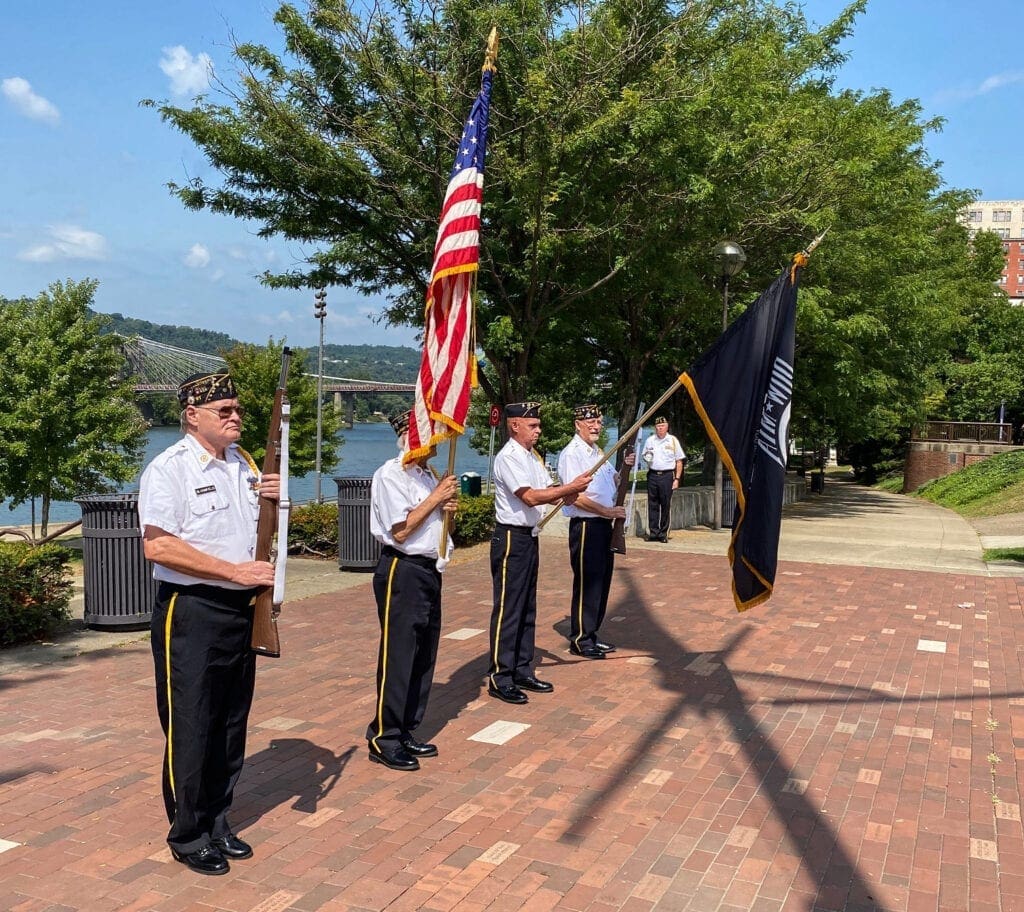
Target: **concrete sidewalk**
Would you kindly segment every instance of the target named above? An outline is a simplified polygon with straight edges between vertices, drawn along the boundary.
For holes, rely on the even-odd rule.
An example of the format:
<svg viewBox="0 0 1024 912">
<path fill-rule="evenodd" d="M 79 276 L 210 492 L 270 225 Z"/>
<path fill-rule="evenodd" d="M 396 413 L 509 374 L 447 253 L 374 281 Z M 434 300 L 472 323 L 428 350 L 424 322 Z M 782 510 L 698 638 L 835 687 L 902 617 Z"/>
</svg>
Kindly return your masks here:
<svg viewBox="0 0 1024 912">
<path fill-rule="evenodd" d="M 367 762 L 363 734 L 372 712 L 378 626 L 367 574 L 341 574 L 330 564 L 306 569 L 312 594 L 285 605 L 282 659 L 261 661 L 247 759 L 235 806 L 235 827 L 256 846 L 256 856 L 220 878 L 201 878 L 170 859 L 159 791 L 160 734 L 153 700 L 151 659 L 144 633 L 58 661 L 43 654 L 0 675 L 0 909 L 36 912 L 131 910 L 225 912 L 408 910 L 659 910 L 703 912 L 849 910 L 1024 910 L 1024 830 L 1020 819 L 1024 753 L 1023 576 L 983 564 L 977 534 L 927 504 L 839 487 L 787 513 L 775 597 L 741 616 L 733 609 L 724 533 L 676 532 L 668 545 L 636 543 L 617 563 L 604 635 L 620 648 L 602 663 L 569 656 L 564 639 L 570 585 L 565 544 L 556 528 L 543 536 L 538 628 L 539 674 L 557 688 L 517 708 L 489 699 L 484 688 L 491 576 L 478 548 L 446 572 L 444 629 L 430 709 L 420 734 L 438 743 L 441 755 L 417 773 L 393 773 Z"/>
</svg>

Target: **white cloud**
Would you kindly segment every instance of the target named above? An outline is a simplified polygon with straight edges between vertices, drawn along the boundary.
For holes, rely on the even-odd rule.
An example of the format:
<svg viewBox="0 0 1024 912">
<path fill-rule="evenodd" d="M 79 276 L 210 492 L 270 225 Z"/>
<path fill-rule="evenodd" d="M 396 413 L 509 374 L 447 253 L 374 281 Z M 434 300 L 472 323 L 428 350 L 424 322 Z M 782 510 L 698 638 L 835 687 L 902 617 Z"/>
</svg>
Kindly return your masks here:
<svg viewBox="0 0 1024 912">
<path fill-rule="evenodd" d="M 55 126 L 60 121 L 60 113 L 56 106 L 48 100 L 34 92 L 29 82 L 21 77 L 5 78 L 0 85 L 0 90 L 3 94 L 19 112 L 30 119 L 39 120 Z"/>
<path fill-rule="evenodd" d="M 31 262 L 50 262 L 69 259 L 82 260 L 105 260 L 109 251 L 106 239 L 101 234 L 73 225 L 65 224 L 51 226 L 47 230 L 50 241 L 25 249 L 17 254 L 18 259 Z"/>
<path fill-rule="evenodd" d="M 989 76 L 976 85 L 950 89 L 939 93 L 940 99 L 950 101 L 971 99 L 1017 83 L 1024 82 L 1024 71 L 1010 71 Z"/>
<path fill-rule="evenodd" d="M 174 95 L 181 96 L 200 94 L 208 88 L 213 75 L 214 67 L 211 57 L 204 52 L 194 56 L 182 45 L 163 48 L 163 56 L 159 62 L 160 69 L 169 77 L 171 90 Z"/>
<path fill-rule="evenodd" d="M 211 257 L 208 249 L 203 244 L 195 243 L 189 250 L 183 260 L 184 264 L 189 268 L 198 269 L 204 268 L 210 263 Z"/>
</svg>

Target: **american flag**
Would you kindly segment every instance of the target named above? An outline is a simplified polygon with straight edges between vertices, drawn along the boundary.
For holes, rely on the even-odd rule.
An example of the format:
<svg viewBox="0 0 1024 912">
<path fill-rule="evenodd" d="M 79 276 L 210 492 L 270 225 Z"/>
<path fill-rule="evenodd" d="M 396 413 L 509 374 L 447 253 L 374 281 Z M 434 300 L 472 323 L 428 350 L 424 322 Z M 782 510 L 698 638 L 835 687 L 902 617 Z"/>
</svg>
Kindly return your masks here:
<svg viewBox="0 0 1024 912">
<path fill-rule="evenodd" d="M 408 436 L 408 451 L 403 460 L 407 463 L 428 453 L 432 445 L 463 433 L 470 402 L 471 387 L 476 385 L 473 334 L 474 321 L 472 295 L 479 266 L 479 235 L 490 97 L 493 69 L 485 65 L 480 92 L 466 121 L 442 208 L 426 305 L 423 354 L 417 383 Z"/>
</svg>

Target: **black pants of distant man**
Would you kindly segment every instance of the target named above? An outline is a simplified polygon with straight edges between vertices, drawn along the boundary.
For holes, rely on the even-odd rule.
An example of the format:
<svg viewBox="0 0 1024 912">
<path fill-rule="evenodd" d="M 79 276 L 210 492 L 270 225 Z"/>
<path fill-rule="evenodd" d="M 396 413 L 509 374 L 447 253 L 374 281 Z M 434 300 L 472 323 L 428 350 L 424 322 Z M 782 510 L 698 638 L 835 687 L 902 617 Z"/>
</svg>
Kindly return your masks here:
<svg viewBox="0 0 1024 912">
<path fill-rule="evenodd" d="M 574 517 L 570 520 L 569 535 L 569 551 L 573 577 L 572 601 L 570 611 L 570 643 L 580 649 L 595 646 L 599 629 L 605 617 L 614 563 L 614 554 L 611 550 L 612 521 L 601 517 L 589 518 Z"/>
<path fill-rule="evenodd" d="M 674 477 L 674 469 L 666 470 L 649 470 L 647 480 L 648 514 L 649 537 L 654 540 L 667 539 L 671 519 L 672 485 Z"/>
<path fill-rule="evenodd" d="M 441 629 L 441 577 L 433 558 L 405 554 L 386 545 L 383 550 L 372 581 L 382 631 L 378 655 L 376 714 L 367 729 L 366 737 L 371 746 L 381 751 L 390 751 L 399 747 L 403 738 L 412 735 L 424 717 L 431 688 Z"/>
<path fill-rule="evenodd" d="M 181 586 L 161 583 L 151 625 L 151 648 L 154 656 L 158 713 L 167 740 L 163 764 L 163 798 L 171 826 L 166 842 L 180 854 L 192 854 L 212 839 L 232 833 L 227 817 L 244 760 L 247 724 L 255 683 L 256 658 L 250 647 L 253 590 L 231 590 L 209 585 Z"/>
<path fill-rule="evenodd" d="M 532 677 L 535 654 L 536 596 L 539 562 L 539 543 L 529 527 L 497 524 L 491 538 L 490 559 L 493 589 L 493 605 L 490 628 L 491 658 L 490 681 L 496 687 L 513 685 L 516 678 Z"/>
</svg>

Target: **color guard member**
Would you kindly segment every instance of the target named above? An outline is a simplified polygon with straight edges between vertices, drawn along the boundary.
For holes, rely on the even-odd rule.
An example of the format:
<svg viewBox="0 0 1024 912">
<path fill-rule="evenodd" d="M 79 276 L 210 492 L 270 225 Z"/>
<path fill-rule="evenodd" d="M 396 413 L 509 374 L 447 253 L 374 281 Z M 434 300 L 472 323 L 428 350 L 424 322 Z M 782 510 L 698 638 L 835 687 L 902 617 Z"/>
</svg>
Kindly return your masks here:
<svg viewBox="0 0 1024 912">
<path fill-rule="evenodd" d="M 457 478 L 449 475 L 438 481 L 426 464 L 434 451 L 407 465 L 402 464 L 410 418 L 408 411 L 390 419 L 398 438 L 399 455 L 376 470 L 371 483 L 371 532 L 384 546 L 372 581 L 381 628 L 377 675 L 377 698 L 375 716 L 366 729 L 370 760 L 394 770 L 407 771 L 419 769 L 418 758 L 438 756 L 437 746 L 417 740 L 413 734 L 423 718 L 431 689 L 441 627 L 441 573 L 438 567 L 443 512 L 454 513 L 457 508 Z M 454 545 L 448 535 L 443 564 L 449 559 Z"/>
<path fill-rule="evenodd" d="M 252 847 L 234 835 L 227 817 L 244 760 L 247 721 L 253 697 L 256 658 L 250 647 L 255 588 L 274 584 L 274 565 L 254 560 L 259 496 L 277 500 L 280 488 L 279 475 L 261 475 L 250 455 L 238 446 L 243 415 L 231 377 L 225 372 L 191 375 L 178 390 L 184 438 L 154 458 L 141 477 L 138 507 L 146 557 L 154 563 L 154 577 L 159 583 L 150 639 L 155 664 L 157 708 L 166 740 L 162 775 L 165 809 L 171 825 L 167 840 L 174 858 L 200 874 L 219 875 L 229 871 L 228 860 L 251 857 Z"/>
<path fill-rule="evenodd" d="M 568 484 L 555 486 L 539 455 L 533 449 L 541 430 L 540 403 L 520 402 L 505 406 L 509 439 L 495 459 L 494 468 L 496 525 L 491 541 L 490 557 L 493 586 L 493 607 L 490 627 L 491 667 L 488 679 L 488 694 L 507 703 L 523 704 L 529 701 L 523 689 L 541 693 L 552 692 L 553 685 L 536 678 L 533 671 L 536 615 L 536 592 L 540 550 L 534 528 L 543 516 L 542 505 L 562 500 L 570 504 L 591 481 L 585 472 Z"/>
<path fill-rule="evenodd" d="M 655 433 L 645 440 L 642 451 L 642 459 L 648 465 L 647 486 L 648 508 L 648 541 L 667 542 L 671 516 L 672 493 L 681 485 L 686 455 L 677 438 L 668 432 L 668 423 L 665 417 L 659 416 L 654 419 Z"/>
</svg>

